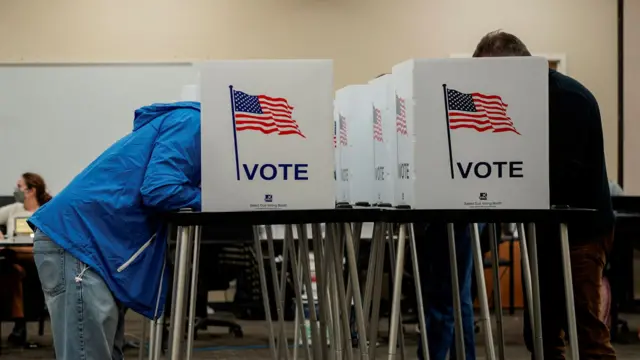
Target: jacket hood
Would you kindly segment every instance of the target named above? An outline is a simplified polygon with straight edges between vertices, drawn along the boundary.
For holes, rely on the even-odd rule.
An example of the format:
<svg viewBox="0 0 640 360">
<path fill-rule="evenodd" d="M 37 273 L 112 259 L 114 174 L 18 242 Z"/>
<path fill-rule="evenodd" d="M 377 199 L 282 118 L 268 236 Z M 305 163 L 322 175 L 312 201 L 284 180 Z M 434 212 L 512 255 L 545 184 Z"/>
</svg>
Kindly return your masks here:
<svg viewBox="0 0 640 360">
<path fill-rule="evenodd" d="M 140 108 L 135 111 L 134 124 L 133 131 L 136 131 L 160 116 L 168 112 L 180 109 L 191 109 L 200 111 L 200 102 L 176 102 L 174 103 L 160 103 L 154 104 Z"/>
</svg>

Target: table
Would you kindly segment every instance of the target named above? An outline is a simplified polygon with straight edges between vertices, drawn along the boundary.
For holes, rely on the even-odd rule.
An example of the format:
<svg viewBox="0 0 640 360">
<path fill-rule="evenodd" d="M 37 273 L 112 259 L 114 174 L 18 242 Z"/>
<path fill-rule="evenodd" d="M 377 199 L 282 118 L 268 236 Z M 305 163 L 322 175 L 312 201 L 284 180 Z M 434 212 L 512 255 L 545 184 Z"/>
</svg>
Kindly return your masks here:
<svg viewBox="0 0 640 360">
<path fill-rule="evenodd" d="M 318 298 L 318 311 L 310 305 L 311 345 L 303 332 L 301 349 L 304 359 L 352 359 L 349 317 L 351 310 L 347 302 L 353 301 L 361 359 L 375 359 L 376 346 L 369 346 L 369 340 L 374 345 L 377 332 L 382 269 L 387 244 L 392 257 L 393 286 L 391 321 L 388 356 L 395 360 L 397 339 L 402 337 L 399 326 L 402 271 L 405 258 L 405 244 L 408 240 L 416 288 L 419 320 L 425 358 L 429 359 L 424 311 L 413 226 L 414 222 L 442 222 L 448 224 L 449 252 L 453 290 L 455 326 L 458 334 L 462 333 L 460 297 L 458 282 L 453 222 L 472 223 L 472 242 L 476 272 L 481 314 L 480 320 L 485 331 L 488 359 L 496 359 L 490 322 L 477 223 L 517 223 L 522 238 L 525 291 L 533 318 L 534 341 L 537 360 L 542 358 L 542 341 L 535 229 L 535 223 L 558 223 L 561 234 L 567 312 L 570 333 L 576 333 L 575 314 L 569 253 L 567 223 L 590 222 L 598 214 L 594 211 L 582 209 L 523 210 L 425 210 L 374 208 L 364 208 L 295 211 L 291 210 L 243 212 L 199 213 L 186 211 L 164 215 L 164 221 L 171 226 L 178 226 L 176 263 L 174 271 L 170 337 L 170 359 L 191 359 L 197 274 L 199 255 L 200 226 L 219 224 L 253 225 L 256 257 L 262 260 L 261 235 L 260 226 L 264 224 L 270 261 L 275 262 L 273 251 L 273 230 L 270 225 L 285 224 L 284 239 L 284 270 L 289 260 L 297 273 L 293 278 L 299 319 L 303 319 L 302 289 L 311 294 L 311 273 L 307 256 L 309 249 L 309 237 L 307 224 L 311 224 L 311 239 L 315 251 Z M 285 273 L 277 274 L 274 263 L 270 276 L 274 285 L 278 327 L 272 323 L 268 296 L 263 297 L 268 326 L 272 359 L 289 359 L 289 345 L 284 335 L 283 301 Z M 363 223 L 374 223 L 368 275 L 362 292 L 357 272 L 356 250 L 361 237 Z M 152 322 L 150 359 L 158 359 L 161 329 L 153 327 L 164 320 L 160 319 Z M 504 342 L 501 326 L 501 304 L 497 313 L 499 357 L 504 358 Z M 267 273 L 260 263 L 260 280 L 263 294 L 267 293 Z M 458 360 L 464 359 L 464 343 L 459 335 L 456 339 Z M 577 337 L 570 337 L 573 359 L 578 359 Z M 189 324 L 186 347 L 183 343 L 185 318 Z M 345 284 L 342 274 L 346 269 L 349 275 Z M 326 232 L 322 233 L 320 224 L 325 224 Z M 392 230 L 392 225 L 398 229 L 397 236 Z M 346 267 L 339 261 L 346 257 Z M 493 230 L 494 244 L 498 234 Z M 492 249 L 498 259 L 495 243 Z M 187 296 L 190 304 L 187 316 Z M 294 346 L 294 358 L 299 347 Z M 498 274 L 494 263 L 494 277 Z"/>
</svg>

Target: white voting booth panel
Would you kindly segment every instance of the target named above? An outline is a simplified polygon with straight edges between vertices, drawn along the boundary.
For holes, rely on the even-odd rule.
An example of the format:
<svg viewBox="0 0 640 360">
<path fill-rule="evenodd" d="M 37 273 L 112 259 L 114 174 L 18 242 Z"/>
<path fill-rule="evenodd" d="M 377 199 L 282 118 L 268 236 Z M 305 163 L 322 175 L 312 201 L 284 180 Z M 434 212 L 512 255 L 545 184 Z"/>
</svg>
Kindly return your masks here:
<svg viewBox="0 0 640 360">
<path fill-rule="evenodd" d="M 374 144 L 374 200 L 376 204 L 395 205 L 394 186 L 394 177 L 396 170 L 396 148 L 395 109 L 392 105 L 396 103 L 391 103 L 392 85 L 392 75 L 385 75 L 369 82 L 372 106 L 372 116 Z"/>
<path fill-rule="evenodd" d="M 369 85 L 351 85 L 336 91 L 336 106 L 340 123 L 341 148 L 340 146 L 341 158 L 342 176 L 346 178 L 349 185 L 349 197 L 350 203 L 367 205 L 375 203 L 374 194 L 374 133 L 372 119 L 373 106 L 371 100 L 371 89 Z"/>
<path fill-rule="evenodd" d="M 389 99 L 393 113 L 391 118 L 388 118 L 385 128 L 392 128 L 395 136 L 390 137 L 390 154 L 394 161 L 397 170 L 393 173 L 394 197 L 394 206 L 414 206 L 414 181 L 415 177 L 414 170 L 414 108 L 408 104 L 413 104 L 411 80 L 406 78 L 412 74 L 405 74 L 402 70 L 403 66 L 398 66 L 392 74 L 392 80 L 390 84 Z M 399 84 L 397 77 L 402 78 Z"/>
<path fill-rule="evenodd" d="M 329 209 L 334 208 L 333 165 L 333 150 L 331 146 L 331 129 L 333 86 L 332 60 L 251 60 L 245 61 L 215 61 L 200 65 L 200 80 L 202 115 L 202 187 L 203 211 L 227 211 Z"/>
<path fill-rule="evenodd" d="M 199 102 L 200 100 L 200 92 L 199 85 L 195 84 L 190 84 L 192 85 L 187 85 L 183 86 L 181 93 L 181 101 L 194 101 Z"/>
<path fill-rule="evenodd" d="M 336 133 L 335 163 L 336 169 L 336 179 L 338 183 L 338 194 L 336 198 L 336 202 L 346 204 L 352 203 L 349 188 L 349 124 L 347 123 L 348 101 L 344 96 L 341 97 L 337 96 L 338 92 L 336 92 L 336 98 L 334 101 L 333 119 L 335 127 L 334 130 Z"/>
<path fill-rule="evenodd" d="M 463 209 L 486 208 L 521 209 L 549 209 L 548 150 L 548 66 L 545 59 L 533 57 L 519 58 L 507 58 L 412 60 L 396 65 L 393 69 L 396 98 L 398 102 L 404 102 L 408 133 L 406 137 L 398 137 L 398 153 L 400 175 L 404 174 L 404 157 L 416 160 L 407 166 L 414 193 L 407 204 L 420 209 Z"/>
<path fill-rule="evenodd" d="M 349 203 L 349 185 L 347 176 L 342 177 L 342 154 L 341 150 L 343 146 L 346 146 L 346 128 L 345 119 L 341 120 L 342 115 L 339 112 L 334 100 L 334 134 L 333 138 L 334 154 L 334 174 L 336 203 Z"/>
</svg>

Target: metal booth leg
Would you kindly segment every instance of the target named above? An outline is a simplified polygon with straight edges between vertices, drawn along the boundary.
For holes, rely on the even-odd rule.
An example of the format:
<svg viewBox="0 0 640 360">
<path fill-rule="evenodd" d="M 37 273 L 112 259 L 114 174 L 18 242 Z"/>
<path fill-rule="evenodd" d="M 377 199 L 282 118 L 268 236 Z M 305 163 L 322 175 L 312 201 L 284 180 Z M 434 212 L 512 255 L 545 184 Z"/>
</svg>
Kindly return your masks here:
<svg viewBox="0 0 640 360">
<path fill-rule="evenodd" d="M 568 327 L 570 350 L 571 348 L 571 358 L 574 360 L 579 360 L 578 334 L 577 330 L 573 286 L 571 264 L 569 241 L 568 232 L 568 228 L 566 224 L 560 224 L 561 239 L 562 253 L 563 271 L 565 291 L 566 304 Z"/>
<path fill-rule="evenodd" d="M 280 308 L 284 310 L 286 306 L 286 291 L 287 277 L 289 264 L 288 241 L 287 237 L 283 237 L 282 255 L 282 259 L 279 288 L 280 296 Z M 280 324 L 280 337 L 278 340 L 278 347 L 284 338 L 285 340 L 285 352 L 288 357 L 288 340 L 286 340 L 285 324 L 284 322 Z M 297 349 L 298 331 L 294 331 L 294 341 L 293 345 L 294 359 L 297 354 Z M 298 323 L 295 321 L 299 321 L 296 311 L 296 314 L 294 324 L 294 330 L 298 328 Z M 292 274 L 293 277 L 293 271 Z"/>
<path fill-rule="evenodd" d="M 339 312 L 336 313 L 342 325 L 340 330 L 342 338 L 340 340 L 342 344 L 348 344 L 343 353 L 346 353 L 346 358 L 349 360 L 353 359 L 353 353 L 350 344 L 351 344 L 350 337 L 351 333 L 350 329 L 349 318 L 345 315 L 349 314 L 344 283 L 343 271 L 342 240 L 342 236 L 344 229 L 341 224 L 333 224 L 333 241 L 329 242 L 328 247 L 332 249 L 332 260 L 334 267 L 335 282 L 337 289 L 337 297 L 336 301 L 339 305 Z M 342 316 L 339 315 L 341 312 Z"/>
<path fill-rule="evenodd" d="M 422 345 L 422 355 L 425 360 L 430 360 L 428 342 L 426 320 L 424 309 L 424 304 L 422 292 L 418 258 L 415 235 L 414 226 L 413 224 L 406 224 L 410 227 L 409 238 L 410 242 L 409 244 L 411 256 L 416 294 L 418 313 L 418 317 L 420 329 L 420 334 Z"/>
<path fill-rule="evenodd" d="M 375 273 L 372 294 L 371 317 L 369 323 L 369 358 L 373 360 L 376 359 L 377 341 L 378 336 L 379 318 L 380 307 L 382 288 L 382 283 L 387 237 L 389 225 L 381 222 L 379 230 L 372 239 L 372 246 L 377 248 L 376 257 L 374 260 L 375 268 Z"/>
<path fill-rule="evenodd" d="M 274 360 L 278 359 L 273 326 L 268 295 L 267 281 L 264 266 L 264 259 L 261 245 L 260 234 L 260 227 L 254 225 L 253 227 L 254 245 L 256 253 L 256 259 L 258 266 L 261 288 L 264 309 L 269 331 L 269 340 L 271 355 Z M 275 288 L 274 291 L 278 291 Z"/>
<path fill-rule="evenodd" d="M 358 332 L 359 347 L 361 354 L 361 359 L 368 360 L 368 347 L 366 330 L 364 313 L 362 303 L 362 299 L 356 258 L 356 254 L 354 246 L 354 238 L 351 226 L 348 224 L 344 224 L 344 227 L 346 235 L 346 248 L 349 272 L 350 274 L 354 300 L 355 310 L 355 315 Z"/>
<path fill-rule="evenodd" d="M 496 359 L 491 323 L 490 313 L 486 291 L 486 286 L 484 274 L 484 265 L 480 242 L 480 238 L 478 224 L 475 223 L 471 225 L 472 227 L 472 250 L 474 263 L 474 267 L 478 292 L 478 299 L 481 313 L 479 321 L 482 327 L 484 336 L 486 355 L 487 359 L 492 360 Z"/>
<path fill-rule="evenodd" d="M 289 249 L 292 268 L 295 273 L 293 277 L 293 281 L 296 304 L 296 309 L 300 322 L 300 335 L 302 340 L 303 354 L 305 359 L 310 359 L 312 358 L 310 353 L 309 344 L 304 326 L 304 313 L 301 290 L 301 282 L 304 277 L 304 269 L 299 264 L 304 257 L 309 255 L 304 253 L 300 247 L 298 249 L 298 256 L 296 256 L 295 249 L 295 243 L 293 235 L 293 227 L 291 224 L 287 224 L 285 228 L 285 235 L 289 240 L 287 241 Z M 300 234 L 298 234 L 298 238 L 300 238 Z"/>
<path fill-rule="evenodd" d="M 155 321 L 156 324 L 154 328 L 154 333 L 149 335 L 156 339 L 153 348 L 150 347 L 150 351 L 149 353 L 153 360 L 159 360 L 161 356 L 162 350 L 162 341 L 164 329 L 165 321 L 165 317 L 163 314 L 160 318 Z"/>
<path fill-rule="evenodd" d="M 193 345 L 195 333 L 195 315 L 197 292 L 199 263 L 201 234 L 201 227 L 196 225 L 193 243 L 193 250 L 192 267 L 190 291 L 189 308 L 186 351 L 186 360 L 192 360 Z"/>
<path fill-rule="evenodd" d="M 525 228 L 524 224 L 518 222 L 517 226 L 518 236 L 519 234 L 521 256 L 522 270 L 524 281 L 524 287 L 526 300 L 527 304 L 527 309 L 531 319 L 533 315 L 533 308 L 531 274 L 531 267 L 529 259 L 529 254 L 528 252 Z M 534 321 L 530 321 L 531 329 L 531 334 L 535 334 L 534 325 Z"/>
<path fill-rule="evenodd" d="M 461 299 L 458 274 L 457 259 L 455 243 L 455 237 L 454 224 L 448 222 L 447 228 L 449 248 L 450 266 L 452 290 L 452 296 L 454 312 L 455 337 L 455 341 L 457 360 L 465 360 L 466 356 L 465 352 L 464 335 L 464 331 L 462 317 Z"/>
<path fill-rule="evenodd" d="M 320 224 L 314 223 L 316 224 L 312 224 L 312 240 L 314 255 L 316 283 L 318 294 L 319 322 L 320 334 L 320 346 L 322 347 L 323 359 L 333 359 L 333 354 L 327 347 L 327 335 L 328 331 L 327 324 L 328 314 L 329 308 L 326 299 L 327 281 L 327 277 L 324 272 L 325 271 L 324 250 L 322 247 L 322 230 Z"/>
<path fill-rule="evenodd" d="M 496 318 L 498 347 L 499 353 L 498 355 L 500 360 L 504 360 L 505 356 L 504 352 L 505 346 L 504 340 L 503 319 L 503 311 L 502 306 L 499 262 L 498 241 L 498 234 L 496 228 L 496 224 L 488 224 L 489 228 L 490 243 L 492 263 L 493 282 L 494 292 L 494 310 Z"/>
<path fill-rule="evenodd" d="M 378 244 L 379 233 L 383 231 L 383 224 L 379 223 L 375 223 L 373 229 L 370 246 L 369 258 L 367 265 L 367 273 L 366 277 L 363 304 L 365 320 L 365 326 L 370 327 L 369 320 L 371 308 L 371 304 L 376 271 L 378 263 L 376 261 L 378 257 L 378 253 L 379 249 Z M 359 328 L 358 331 L 362 331 Z"/>
<path fill-rule="evenodd" d="M 182 227 L 179 235 L 181 244 L 179 254 L 179 260 L 176 265 L 177 269 L 176 290 L 175 305 L 172 309 L 172 317 L 174 321 L 171 324 L 170 338 L 171 344 L 171 360 L 175 360 L 184 358 L 182 349 L 184 334 L 186 303 L 187 278 L 189 271 L 189 255 L 191 251 L 194 232 L 193 226 Z M 156 331 L 161 330 L 161 328 L 156 327 Z"/>
<path fill-rule="evenodd" d="M 169 354 L 171 350 L 171 344 L 173 325 L 175 322 L 175 316 L 176 314 L 174 310 L 176 306 L 177 294 L 178 289 L 177 284 L 181 249 L 184 244 L 181 240 L 180 237 L 185 227 L 178 227 L 177 230 L 176 245 L 173 266 L 171 305 L 170 306 L 171 311 L 169 319 L 170 327 L 168 334 L 167 344 L 169 345 Z M 150 339 L 150 345 L 149 360 L 159 360 L 162 352 L 164 325 L 165 327 L 164 320 L 160 322 L 158 318 L 151 322 Z"/>
<path fill-rule="evenodd" d="M 328 283 L 327 300 L 330 305 L 331 325 L 332 330 L 330 344 L 334 359 L 338 360 L 342 360 L 343 356 L 343 351 L 342 324 L 340 315 L 341 305 L 339 298 L 340 295 L 338 289 L 336 267 L 334 264 L 334 243 L 337 237 L 337 232 L 334 225 L 327 223 L 325 234 L 324 258 L 329 280 Z"/>
<path fill-rule="evenodd" d="M 311 280 L 309 255 L 310 253 L 308 243 L 307 228 L 306 224 L 297 224 L 298 242 L 301 250 L 300 265 L 303 270 L 303 284 L 306 289 L 311 334 L 312 342 L 312 351 L 315 359 L 323 359 L 322 354 L 324 345 L 320 343 L 320 338 L 318 328 L 318 317 L 316 312 L 315 299 L 313 295 L 312 282 Z"/>
<path fill-rule="evenodd" d="M 391 308 L 389 336 L 389 341 L 388 360 L 395 360 L 396 356 L 398 333 L 401 326 L 400 309 L 402 286 L 402 281 L 404 265 L 406 233 L 406 224 L 400 224 L 399 228 L 398 245 L 394 269 L 392 269 L 394 279 L 393 284 L 392 303 Z M 392 242 L 391 249 L 395 247 Z"/>
<path fill-rule="evenodd" d="M 300 313 L 298 310 L 297 298 L 293 301 L 296 301 L 296 307 L 294 325 L 294 338 L 293 355 L 293 359 L 296 360 L 298 356 L 298 351 L 300 348 L 301 336 L 306 336 L 303 319 L 300 318 Z M 289 250 L 289 246 L 288 244 L 294 241 L 292 233 L 286 227 L 285 231 L 284 242 L 284 253 L 288 256 Z M 294 268 L 292 262 L 292 277 L 295 275 L 300 283 L 302 275 L 301 270 Z M 304 358 L 309 360 L 310 356 L 308 348 L 304 348 Z M 297 255 L 296 257 L 299 262 L 301 255 L 301 251 L 298 247 Z M 293 250 L 295 253 L 295 248 Z M 282 293 L 284 294 L 284 290 Z"/>
<path fill-rule="evenodd" d="M 289 359 L 288 348 L 288 342 L 286 338 L 284 326 L 284 315 L 283 302 L 284 293 L 280 293 L 281 287 L 278 278 L 275 256 L 273 236 L 272 225 L 266 225 L 266 234 L 268 249 L 268 255 L 270 263 L 272 281 L 273 283 L 274 299 L 276 303 L 276 307 L 279 331 L 278 330 L 277 347 L 278 359 Z M 286 267 L 283 267 L 283 272 L 286 273 Z M 287 245 L 285 240 L 282 245 Z M 286 253 L 286 248 L 283 249 Z"/>
<path fill-rule="evenodd" d="M 528 241 L 528 247 L 530 259 L 532 290 L 532 308 L 531 319 L 533 323 L 533 340 L 535 356 L 536 360 L 543 360 L 543 338 L 542 331 L 541 308 L 538 265 L 537 246 L 535 223 L 529 224 Z"/>
</svg>

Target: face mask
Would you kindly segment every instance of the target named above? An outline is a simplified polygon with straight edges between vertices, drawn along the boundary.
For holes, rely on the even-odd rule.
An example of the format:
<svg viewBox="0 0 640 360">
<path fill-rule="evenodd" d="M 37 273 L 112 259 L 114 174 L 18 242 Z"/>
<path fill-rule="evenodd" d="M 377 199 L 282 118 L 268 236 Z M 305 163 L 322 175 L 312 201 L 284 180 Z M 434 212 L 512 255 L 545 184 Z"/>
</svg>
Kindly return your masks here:
<svg viewBox="0 0 640 360">
<path fill-rule="evenodd" d="M 14 192 L 14 198 L 16 202 L 20 203 L 24 203 L 25 197 L 25 196 L 24 192 L 19 189 L 16 188 Z"/>
</svg>

